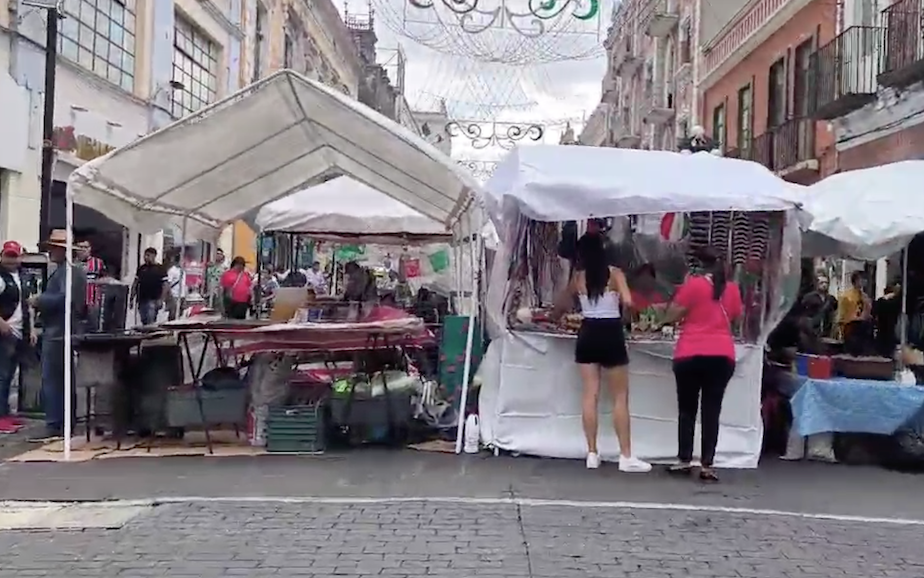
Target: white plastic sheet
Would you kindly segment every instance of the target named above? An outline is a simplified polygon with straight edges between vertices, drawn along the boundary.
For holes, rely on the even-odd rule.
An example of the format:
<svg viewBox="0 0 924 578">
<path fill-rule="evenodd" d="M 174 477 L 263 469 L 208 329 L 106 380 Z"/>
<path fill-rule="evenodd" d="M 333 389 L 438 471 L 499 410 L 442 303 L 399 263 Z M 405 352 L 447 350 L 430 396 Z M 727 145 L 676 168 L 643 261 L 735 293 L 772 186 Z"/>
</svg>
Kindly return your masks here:
<svg viewBox="0 0 924 578">
<path fill-rule="evenodd" d="M 894 254 L 906 246 L 917 233 L 924 232 L 924 205 L 921 201 L 921 192 L 924 181 L 924 160 L 911 160 L 836 174 L 804 189 L 807 210 L 814 216 L 806 240 L 806 252 L 817 255 L 834 254 L 865 260 L 873 260 Z"/>
<path fill-rule="evenodd" d="M 451 238 L 452 232 L 442 223 L 424 215 L 387 195 L 349 177 L 340 177 L 323 184 L 308 188 L 263 207 L 256 215 L 255 224 L 259 230 L 309 234 L 316 238 L 360 237 L 367 242 L 382 241 L 377 237 L 394 236 L 407 236 L 435 240 Z"/>
</svg>

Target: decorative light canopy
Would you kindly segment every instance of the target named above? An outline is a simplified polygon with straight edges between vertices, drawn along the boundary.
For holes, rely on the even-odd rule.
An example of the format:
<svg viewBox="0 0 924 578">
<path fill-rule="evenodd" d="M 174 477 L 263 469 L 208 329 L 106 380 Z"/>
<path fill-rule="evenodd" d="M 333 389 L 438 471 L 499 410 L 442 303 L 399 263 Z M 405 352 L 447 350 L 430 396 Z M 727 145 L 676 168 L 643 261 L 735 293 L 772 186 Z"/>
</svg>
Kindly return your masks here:
<svg viewBox="0 0 924 578">
<path fill-rule="evenodd" d="M 497 122 L 471 121 L 451 121 L 445 127 L 448 134 L 453 137 L 464 137 L 470 141 L 472 148 L 479 150 L 492 146 L 497 146 L 507 150 L 512 149 L 518 142 L 526 140 L 537 142 L 542 140 L 545 134 L 545 128 L 538 124 L 524 124 Z"/>
<path fill-rule="evenodd" d="M 498 161 L 476 160 L 458 160 L 457 162 L 459 166 L 466 168 L 475 178 L 481 182 L 487 181 L 496 169 L 498 164 Z"/>
</svg>

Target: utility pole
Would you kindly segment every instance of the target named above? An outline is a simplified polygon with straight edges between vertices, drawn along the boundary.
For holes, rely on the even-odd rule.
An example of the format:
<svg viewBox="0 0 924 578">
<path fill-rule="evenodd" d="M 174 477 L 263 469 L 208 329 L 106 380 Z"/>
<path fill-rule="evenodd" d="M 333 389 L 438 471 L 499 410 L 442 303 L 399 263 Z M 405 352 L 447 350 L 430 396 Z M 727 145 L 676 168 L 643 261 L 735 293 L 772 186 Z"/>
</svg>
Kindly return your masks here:
<svg viewBox="0 0 924 578">
<path fill-rule="evenodd" d="M 63 16 L 60 7 L 60 2 L 56 0 L 23 0 L 23 5 L 44 9 L 46 13 L 45 59 L 44 74 L 43 140 L 42 145 L 40 226 L 40 238 L 44 239 L 49 232 L 49 216 L 52 199 L 52 194 L 54 159 L 54 115 L 58 29 L 59 19 Z"/>
</svg>

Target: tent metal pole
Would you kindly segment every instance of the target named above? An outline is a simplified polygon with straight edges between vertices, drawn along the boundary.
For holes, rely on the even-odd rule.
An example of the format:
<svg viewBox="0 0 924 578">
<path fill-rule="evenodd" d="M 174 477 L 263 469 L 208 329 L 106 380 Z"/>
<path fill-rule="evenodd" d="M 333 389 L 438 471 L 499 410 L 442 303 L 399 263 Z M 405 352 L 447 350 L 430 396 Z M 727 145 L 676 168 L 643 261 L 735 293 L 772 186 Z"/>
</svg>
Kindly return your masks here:
<svg viewBox="0 0 924 578">
<path fill-rule="evenodd" d="M 908 283 L 908 271 L 909 249 L 906 245 L 902 253 L 902 282 L 900 294 L 901 302 L 900 343 L 899 366 L 903 370 L 905 368 L 904 357 L 904 351 L 907 341 L 908 322 L 907 309 Z"/>
<path fill-rule="evenodd" d="M 64 263 L 65 271 L 64 334 L 63 338 L 64 374 L 64 403 L 63 432 L 64 461 L 70 461 L 72 445 L 73 411 L 73 395 L 74 391 L 73 376 L 74 351 L 73 346 L 73 321 L 72 317 L 74 296 L 73 286 L 73 266 L 72 259 L 74 242 L 73 237 L 73 195 L 68 187 L 66 194 L 66 250 Z"/>
<path fill-rule="evenodd" d="M 471 267 L 473 275 L 473 286 L 470 292 L 470 309 L 468 317 L 465 353 L 462 380 L 462 389 L 458 414 L 457 435 L 455 450 L 458 455 L 463 449 L 464 424 L 467 416 L 466 411 L 471 373 L 472 353 L 478 301 L 478 292 L 474 286 L 474 277 L 477 277 L 475 270 L 476 252 L 481 243 L 480 234 L 476 241 L 473 237 L 469 239 L 469 254 Z M 473 230 L 472 224 L 471 211 L 469 211 L 467 216 L 469 231 Z"/>
</svg>

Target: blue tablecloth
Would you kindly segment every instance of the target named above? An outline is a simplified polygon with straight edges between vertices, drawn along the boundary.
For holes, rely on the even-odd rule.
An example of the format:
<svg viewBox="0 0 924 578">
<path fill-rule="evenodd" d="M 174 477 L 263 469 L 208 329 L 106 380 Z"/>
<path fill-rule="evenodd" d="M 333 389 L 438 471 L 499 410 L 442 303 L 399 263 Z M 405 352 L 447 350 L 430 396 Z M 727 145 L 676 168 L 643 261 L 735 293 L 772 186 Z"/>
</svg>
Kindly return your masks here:
<svg viewBox="0 0 924 578">
<path fill-rule="evenodd" d="M 850 433 L 891 434 L 903 426 L 919 421 L 924 413 L 924 387 L 900 385 L 893 382 L 874 381 L 837 378 L 826 380 L 803 378 L 804 382 L 791 400 L 794 422 L 797 432 L 802 436 L 833 432 Z"/>
</svg>

